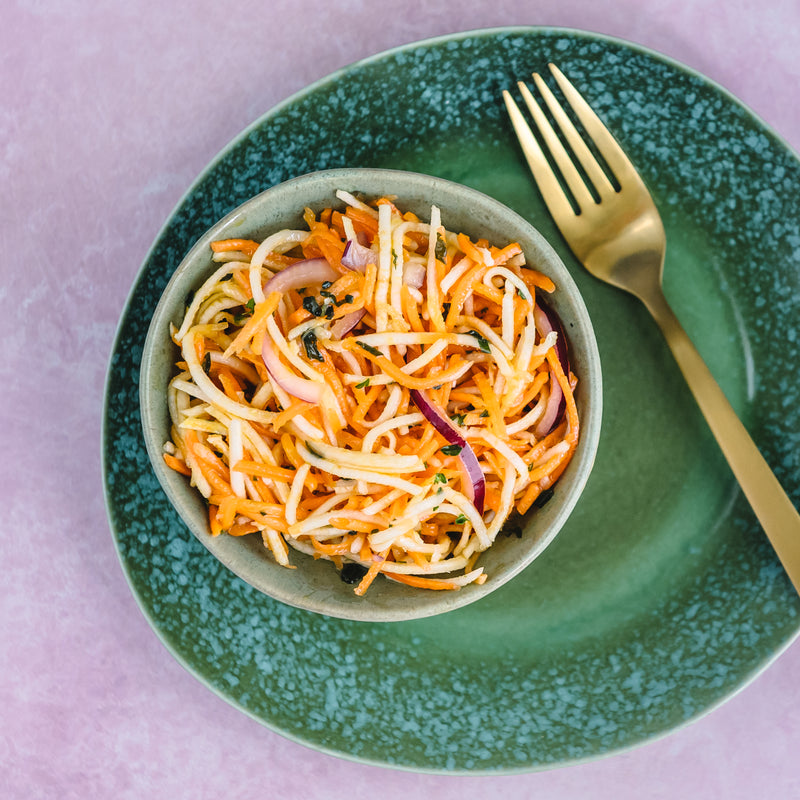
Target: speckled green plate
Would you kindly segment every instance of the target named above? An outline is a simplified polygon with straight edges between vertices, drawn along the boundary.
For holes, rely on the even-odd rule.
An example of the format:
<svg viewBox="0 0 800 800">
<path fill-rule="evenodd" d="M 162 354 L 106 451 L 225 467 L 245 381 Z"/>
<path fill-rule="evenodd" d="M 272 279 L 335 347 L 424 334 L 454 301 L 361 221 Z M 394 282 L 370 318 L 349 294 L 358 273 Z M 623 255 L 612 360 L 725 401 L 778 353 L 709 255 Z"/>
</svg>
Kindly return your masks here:
<svg viewBox="0 0 800 800">
<path fill-rule="evenodd" d="M 669 243 L 664 286 L 678 314 L 788 492 L 800 501 L 800 162 L 785 144 L 731 96 L 695 72 L 633 45 L 574 31 L 528 28 L 469 33 L 403 47 L 349 67 L 289 99 L 246 130 L 203 173 L 174 212 L 145 261 L 120 324 L 107 384 L 104 447 L 107 506 L 122 565 L 147 618 L 175 657 L 219 695 L 270 727 L 312 747 L 354 759 L 418 770 L 480 773 L 530 770 L 602 756 L 667 732 L 718 705 L 765 667 L 799 632 L 800 603 L 735 484 L 653 324 L 637 301 L 594 280 L 575 263 L 544 210 L 501 107 L 499 90 L 553 60 L 568 74 L 614 131 L 647 178 L 664 217 Z M 142 343 L 161 289 L 195 239 L 230 209 L 271 185 L 308 171 L 339 166 L 377 166 L 428 172 L 475 187 L 521 212 L 553 242 L 580 286 L 595 325 L 604 373 L 604 428 L 594 471 L 572 518 L 546 553 L 518 577 L 477 604 L 438 617 L 405 623 L 371 624 L 336 620 L 291 608 L 263 596 L 222 567 L 182 525 L 150 471 L 140 429 L 137 381 Z"/>
</svg>

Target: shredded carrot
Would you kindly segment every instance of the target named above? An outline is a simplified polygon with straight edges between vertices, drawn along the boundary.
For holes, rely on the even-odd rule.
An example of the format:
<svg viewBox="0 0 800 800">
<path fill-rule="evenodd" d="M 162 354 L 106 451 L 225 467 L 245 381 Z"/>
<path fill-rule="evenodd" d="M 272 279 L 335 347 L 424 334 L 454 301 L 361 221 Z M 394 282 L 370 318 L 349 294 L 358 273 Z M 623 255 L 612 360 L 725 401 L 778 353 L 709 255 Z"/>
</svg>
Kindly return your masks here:
<svg viewBox="0 0 800 800">
<path fill-rule="evenodd" d="M 279 431 L 284 425 L 295 417 L 314 407 L 312 403 L 301 400 L 295 400 L 290 406 L 276 415 L 272 423 L 274 430 Z"/>
<path fill-rule="evenodd" d="M 499 250 L 492 248 L 490 252 L 495 265 L 501 265 L 506 263 L 510 259 L 522 253 L 522 249 L 518 243 L 512 243 Z"/>
<path fill-rule="evenodd" d="M 251 240 L 239 239 L 229 239 L 225 240 L 219 240 L 211 243 L 211 250 L 216 253 L 238 251 L 249 257 L 253 255 L 258 248 L 259 243 Z"/>
<path fill-rule="evenodd" d="M 498 306 L 502 303 L 503 293 L 492 286 L 487 286 L 483 283 L 476 283 L 473 288 L 473 293 L 478 296 L 485 298 Z"/>
<path fill-rule="evenodd" d="M 375 523 L 341 517 L 333 517 L 330 521 L 334 527 L 344 530 L 366 533 L 372 533 L 375 529 Z"/>
<path fill-rule="evenodd" d="M 312 314 L 303 307 L 301 306 L 288 316 L 287 320 L 289 328 L 292 328 L 312 318 Z"/>
<path fill-rule="evenodd" d="M 486 265 L 482 263 L 478 263 L 471 267 L 457 283 L 452 295 L 446 322 L 448 329 L 452 329 L 455 324 L 455 320 L 461 314 L 461 310 L 467 297 L 473 290 L 487 269 Z"/>
<path fill-rule="evenodd" d="M 457 236 L 458 243 L 462 251 L 474 262 L 482 265 L 484 262 L 483 255 L 472 242 L 468 236 L 463 233 L 459 233 Z"/>
<path fill-rule="evenodd" d="M 163 455 L 164 460 L 169 467 L 175 471 L 184 475 L 189 476 L 192 474 L 190 469 L 183 460 L 177 458 L 169 453 L 164 452 Z"/>
<path fill-rule="evenodd" d="M 552 280 L 547 276 L 537 270 L 529 269 L 520 270 L 520 275 L 525 283 L 532 288 L 540 288 L 547 293 L 551 293 L 555 291 L 556 287 Z"/>
<path fill-rule="evenodd" d="M 517 501 L 516 508 L 518 512 L 523 515 L 527 513 L 533 503 L 541 493 L 541 488 L 538 483 L 530 483 L 521 498 Z"/>
<path fill-rule="evenodd" d="M 565 439 L 570 444 L 570 448 L 574 448 L 577 443 L 579 434 L 579 418 L 572 388 L 569 381 L 565 375 L 559 359 L 552 347 L 547 354 L 547 359 L 558 381 L 560 387 L 564 395 L 568 418 L 569 426 Z"/>
<path fill-rule="evenodd" d="M 403 310 L 405 316 L 408 320 L 412 330 L 422 333 L 425 329 L 419 314 L 419 310 L 417 304 L 412 297 L 408 286 L 404 284 L 401 291 Z"/>
<path fill-rule="evenodd" d="M 287 469 L 258 462 L 246 460 L 242 460 L 233 465 L 233 471 L 253 476 L 265 477 L 274 480 L 291 482 L 295 476 L 296 469 Z"/>
<path fill-rule="evenodd" d="M 351 206 L 346 209 L 346 216 L 350 218 L 353 222 L 356 232 L 361 232 L 366 234 L 371 238 L 377 237 L 378 229 L 377 215 L 376 217 L 360 209 Z"/>
<path fill-rule="evenodd" d="M 397 573 L 386 573 L 393 580 L 410 586 L 432 590 L 455 590 L 459 588 L 458 584 L 442 579 L 427 578 L 411 575 L 405 575 Z"/>
<path fill-rule="evenodd" d="M 358 406 L 353 416 L 353 420 L 356 422 L 363 422 L 369 410 L 382 392 L 385 387 L 378 385 L 370 386 L 369 390 L 365 395 L 363 399 L 358 403 Z"/>
<path fill-rule="evenodd" d="M 216 371 L 220 382 L 226 395 L 235 401 L 240 400 L 239 395 L 242 391 L 242 386 L 233 375 L 230 369 L 222 368 Z"/>
<path fill-rule="evenodd" d="M 385 563 L 386 558 L 389 553 L 388 549 L 382 553 L 374 558 L 376 558 L 370 566 L 368 570 L 354 591 L 356 595 L 363 596 L 376 577 L 381 571 Z"/>
<path fill-rule="evenodd" d="M 356 559 L 367 571 L 353 591 L 361 597 L 379 575 L 414 589 L 440 591 L 485 582 L 486 574 L 474 564 L 495 539 L 510 512 L 532 513 L 536 498 L 560 478 L 577 449 L 580 425 L 573 373 L 565 373 L 554 347 L 544 348 L 532 314 L 536 292 L 554 292 L 552 279 L 528 265 L 519 242 L 493 244 L 483 237 L 445 229 L 446 210 L 431 208 L 430 224 L 389 195 L 367 203 L 341 191 L 342 206 L 303 211 L 307 235 L 293 230 L 270 233 L 275 250 L 265 253 L 263 268 L 243 261 L 198 300 L 170 335 L 182 353 L 174 360 L 179 373 L 169 388 L 173 446 L 162 454 L 166 466 L 190 478 L 207 499 L 210 535 L 258 536 L 277 562 L 289 568 L 289 544 L 339 568 Z M 257 302 L 259 281 L 262 288 L 275 272 L 310 258 L 323 260 L 334 270 L 306 263 L 301 279 Z M 544 436 L 535 427 L 556 383 L 562 389 L 565 411 Z M 250 259 L 263 244 L 255 240 L 231 238 L 212 243 L 212 252 Z M 279 359 L 267 369 L 261 349 L 268 325 Z M 475 463 L 484 476 L 483 509 L 474 502 Z M 515 291 L 522 279 L 532 297 Z M 493 265 L 492 279 L 490 286 L 483 279 Z M 351 261 L 341 262 L 346 247 Z"/>
<path fill-rule="evenodd" d="M 323 360 L 316 365 L 317 369 L 321 372 L 328 385 L 332 390 L 342 412 L 346 414 L 351 413 L 356 404 L 345 392 L 342 382 L 336 369 L 333 365 L 332 360 L 326 351 L 322 353 Z"/>
<path fill-rule="evenodd" d="M 312 544 L 315 550 L 322 554 L 330 556 L 337 555 L 343 555 L 349 553 L 352 543 L 353 537 L 347 537 L 342 542 L 331 544 L 327 544 L 312 538 Z"/>
<path fill-rule="evenodd" d="M 218 536 L 223 532 L 223 528 L 220 522 L 218 515 L 219 510 L 218 506 L 209 503 L 209 518 L 210 532 L 212 536 Z"/>
<path fill-rule="evenodd" d="M 494 433 L 502 438 L 506 437 L 506 429 L 505 420 L 501 410 L 498 398 L 494 390 L 485 374 L 477 371 L 474 375 L 474 381 L 480 392 L 485 404 L 486 409 L 489 413 L 489 417 Z"/>
<path fill-rule="evenodd" d="M 281 294 L 277 292 L 273 292 L 261 303 L 257 304 L 253 315 L 242 328 L 226 350 L 226 355 L 235 354 L 245 346 L 266 324 L 269 317 L 273 314 L 281 300 Z"/>
<path fill-rule="evenodd" d="M 447 369 L 430 377 L 424 378 L 415 377 L 407 374 L 390 360 L 384 356 L 377 356 L 370 352 L 366 352 L 366 358 L 374 362 L 387 375 L 403 386 L 413 389 L 426 389 L 436 386 L 453 378 L 461 371 L 463 363 L 457 356 Z M 347 345 L 351 349 L 357 345 L 357 339 Z"/>
</svg>

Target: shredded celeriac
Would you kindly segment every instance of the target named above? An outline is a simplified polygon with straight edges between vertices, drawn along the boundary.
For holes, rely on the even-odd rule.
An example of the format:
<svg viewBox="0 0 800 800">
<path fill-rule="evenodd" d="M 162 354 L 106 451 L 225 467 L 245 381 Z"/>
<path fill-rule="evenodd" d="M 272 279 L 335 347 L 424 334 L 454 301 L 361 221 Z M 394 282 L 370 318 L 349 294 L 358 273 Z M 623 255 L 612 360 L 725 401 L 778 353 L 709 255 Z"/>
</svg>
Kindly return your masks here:
<svg viewBox="0 0 800 800">
<path fill-rule="evenodd" d="M 198 289 L 171 335 L 181 352 L 167 398 L 172 427 L 163 455 L 168 465 L 187 476 L 208 502 L 210 534 L 240 536 L 258 532 L 278 563 L 291 567 L 288 547 L 356 570 L 356 594 L 363 594 L 378 574 L 419 588 L 456 589 L 488 578 L 476 561 L 492 545 L 512 511 L 525 514 L 564 471 L 578 443 L 579 420 L 573 392 L 578 380 L 558 356 L 559 334 L 536 327 L 537 297 L 556 289 L 548 277 L 528 266 L 517 242 L 500 246 L 444 229 L 440 210 L 433 206 L 427 223 L 386 197 L 370 203 L 341 190 L 337 206 L 303 215 L 309 230 L 280 230 L 261 241 L 230 239 L 212 243 L 215 271 Z M 431 416 L 441 416 L 464 444 L 457 447 Z M 311 277 L 300 286 L 288 278 L 302 269 Z M 467 468 L 466 447 L 482 475 Z M 550 412 L 549 430 L 533 431 Z"/>
</svg>

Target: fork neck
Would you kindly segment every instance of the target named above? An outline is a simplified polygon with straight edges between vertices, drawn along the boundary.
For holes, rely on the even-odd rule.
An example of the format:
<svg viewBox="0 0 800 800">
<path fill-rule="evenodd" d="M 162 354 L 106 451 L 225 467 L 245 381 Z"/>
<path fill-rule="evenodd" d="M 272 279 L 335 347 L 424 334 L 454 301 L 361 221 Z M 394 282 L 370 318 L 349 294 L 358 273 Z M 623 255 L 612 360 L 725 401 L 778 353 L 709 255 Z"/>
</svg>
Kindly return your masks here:
<svg viewBox="0 0 800 800">
<path fill-rule="evenodd" d="M 636 296 L 646 307 L 661 330 L 668 343 L 673 349 L 677 343 L 688 339 L 682 325 L 669 304 L 663 291 L 662 280 L 664 253 L 661 251 L 641 253 L 634 259 L 630 259 L 628 264 L 620 263 L 615 270 L 615 276 L 620 278 L 620 286 Z"/>
<path fill-rule="evenodd" d="M 639 250 L 616 261 L 611 268 L 590 270 L 611 283 L 637 297 L 655 315 L 656 311 L 661 311 L 665 302 L 662 287 L 662 278 L 664 258 L 663 248 Z M 587 264 L 591 269 L 592 264 Z"/>
</svg>

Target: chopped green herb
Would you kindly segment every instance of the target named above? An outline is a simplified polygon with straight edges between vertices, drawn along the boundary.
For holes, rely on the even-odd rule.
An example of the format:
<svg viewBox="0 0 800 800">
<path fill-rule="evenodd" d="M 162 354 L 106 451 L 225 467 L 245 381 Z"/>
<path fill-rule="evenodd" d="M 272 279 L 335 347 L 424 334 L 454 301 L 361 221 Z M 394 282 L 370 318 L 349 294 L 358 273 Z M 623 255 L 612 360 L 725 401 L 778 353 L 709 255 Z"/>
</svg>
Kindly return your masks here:
<svg viewBox="0 0 800 800">
<path fill-rule="evenodd" d="M 455 456 L 459 455 L 463 448 L 459 445 L 452 444 L 441 447 L 441 451 L 444 455 L 451 456 Z"/>
<path fill-rule="evenodd" d="M 375 356 L 381 356 L 382 354 L 378 349 L 368 344 L 361 341 L 357 341 L 357 344 L 369 353 Z"/>
<path fill-rule="evenodd" d="M 457 425 L 464 425 L 466 414 L 455 414 L 449 416 Z"/>
<path fill-rule="evenodd" d="M 254 298 L 250 298 L 245 305 L 246 308 L 252 313 L 254 312 L 255 306 L 255 300 Z"/>
<path fill-rule="evenodd" d="M 371 379 L 367 378 L 366 379 L 356 384 L 356 388 L 363 389 L 368 388 L 370 384 L 370 380 Z"/>
<path fill-rule="evenodd" d="M 322 290 L 326 290 L 329 289 L 331 285 L 332 287 L 332 282 L 330 281 L 324 281 L 321 285 Z"/>
<path fill-rule="evenodd" d="M 435 258 L 443 263 L 445 261 L 447 253 L 447 247 L 443 237 L 442 237 L 441 233 L 437 231 L 436 237 L 435 252 Z"/>
<path fill-rule="evenodd" d="M 483 418 L 487 418 L 490 416 L 488 410 L 485 409 L 481 412 L 480 417 Z"/>
<path fill-rule="evenodd" d="M 332 319 L 334 314 L 334 307 L 331 305 L 326 305 L 324 311 L 324 315 L 326 319 Z"/>
<path fill-rule="evenodd" d="M 342 581 L 348 584 L 358 584 L 362 579 L 368 570 L 360 564 L 353 562 L 348 562 L 342 565 L 342 568 L 340 572 L 340 577 Z"/>
<path fill-rule="evenodd" d="M 302 287 L 295 290 L 299 293 L 297 294 L 303 295 L 306 293 L 307 289 L 306 287 Z"/>
<path fill-rule="evenodd" d="M 315 297 L 311 296 L 303 298 L 303 307 L 315 317 L 319 317 L 322 315 L 323 311 Z"/>
<path fill-rule="evenodd" d="M 309 329 L 301 337 L 308 359 L 324 362 L 324 357 L 320 354 L 317 343 L 317 339 L 313 330 Z"/>
<path fill-rule="evenodd" d="M 443 316 L 446 317 L 448 316 L 451 306 L 451 302 L 447 302 L 443 304 Z"/>
<path fill-rule="evenodd" d="M 391 254 L 391 262 L 394 267 L 395 265 L 396 267 L 398 255 L 397 257 L 397 252 L 392 247 Z"/>
<path fill-rule="evenodd" d="M 341 300 L 336 298 L 334 294 L 324 290 L 323 289 L 320 293 L 322 297 L 323 297 L 330 301 L 334 305 L 338 307 L 346 303 L 353 303 L 353 295 L 349 294 L 345 295 Z"/>
<path fill-rule="evenodd" d="M 210 352 L 206 352 L 202 362 L 202 366 L 203 370 L 207 375 L 210 373 L 211 363 L 211 357 Z"/>
<path fill-rule="evenodd" d="M 434 477 L 434 483 L 441 483 L 446 484 L 447 480 L 446 476 L 442 473 L 437 473 Z"/>
<path fill-rule="evenodd" d="M 490 346 L 488 340 L 476 331 L 475 330 L 471 330 L 466 332 L 477 339 L 480 350 L 485 353 L 491 353 Z"/>
<path fill-rule="evenodd" d="M 454 519 L 456 520 L 454 520 L 456 524 L 463 524 L 467 522 L 467 518 L 464 514 L 460 514 L 459 516 Z"/>
</svg>

